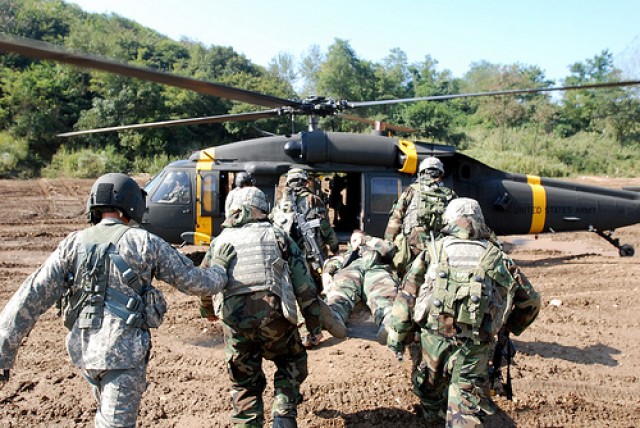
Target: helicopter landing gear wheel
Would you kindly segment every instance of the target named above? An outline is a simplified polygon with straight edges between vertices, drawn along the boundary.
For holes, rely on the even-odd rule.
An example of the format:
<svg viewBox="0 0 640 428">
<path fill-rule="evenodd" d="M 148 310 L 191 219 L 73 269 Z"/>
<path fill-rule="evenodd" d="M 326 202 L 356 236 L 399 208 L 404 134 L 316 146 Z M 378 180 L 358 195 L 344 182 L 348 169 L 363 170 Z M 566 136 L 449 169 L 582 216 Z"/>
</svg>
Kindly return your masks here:
<svg viewBox="0 0 640 428">
<path fill-rule="evenodd" d="M 612 245 L 617 248 L 619 253 L 620 257 L 629 257 L 634 256 L 635 250 L 633 246 L 628 244 L 623 244 L 621 245 L 618 238 L 613 238 L 612 235 L 614 231 L 612 230 L 605 232 L 591 228 L 590 230 L 598 235 L 604 239 Z"/>
<path fill-rule="evenodd" d="M 619 255 L 622 257 L 630 257 L 634 256 L 635 252 L 635 250 L 633 246 L 628 244 L 625 244 L 619 247 Z"/>
</svg>

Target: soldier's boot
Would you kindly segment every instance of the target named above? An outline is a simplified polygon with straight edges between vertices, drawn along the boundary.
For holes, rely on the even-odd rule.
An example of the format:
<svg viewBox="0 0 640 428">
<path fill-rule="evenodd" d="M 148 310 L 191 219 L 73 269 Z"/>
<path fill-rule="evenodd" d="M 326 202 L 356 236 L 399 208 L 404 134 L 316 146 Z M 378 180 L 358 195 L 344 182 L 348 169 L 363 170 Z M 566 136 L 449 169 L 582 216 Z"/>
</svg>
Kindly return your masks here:
<svg viewBox="0 0 640 428">
<path fill-rule="evenodd" d="M 320 302 L 321 313 L 321 317 L 324 329 L 328 331 L 332 336 L 339 338 L 343 338 L 347 336 L 347 328 L 344 322 L 341 317 L 332 310 L 323 300 L 319 300 Z"/>
<path fill-rule="evenodd" d="M 378 343 L 384 346 L 388 345 L 387 344 L 388 333 L 389 325 L 391 321 L 391 313 L 389 312 L 384 318 L 381 323 L 378 330 L 377 335 L 377 339 Z"/>
<path fill-rule="evenodd" d="M 417 415 L 421 417 L 425 423 L 425 426 L 429 427 L 442 426 L 447 418 L 440 412 L 433 412 L 424 407 L 422 404 L 415 405 L 415 406 Z"/>
<path fill-rule="evenodd" d="M 289 416 L 275 416 L 273 422 L 273 428 L 297 428 L 298 426 L 295 417 Z"/>
</svg>

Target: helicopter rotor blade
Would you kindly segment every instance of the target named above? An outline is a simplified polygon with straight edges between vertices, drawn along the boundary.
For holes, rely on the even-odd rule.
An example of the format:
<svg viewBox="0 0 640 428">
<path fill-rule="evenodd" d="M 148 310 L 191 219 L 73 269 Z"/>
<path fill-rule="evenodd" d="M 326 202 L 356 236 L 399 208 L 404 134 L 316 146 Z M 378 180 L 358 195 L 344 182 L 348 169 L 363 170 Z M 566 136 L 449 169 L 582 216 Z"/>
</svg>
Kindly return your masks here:
<svg viewBox="0 0 640 428">
<path fill-rule="evenodd" d="M 272 117 L 280 114 L 280 109 L 275 109 L 263 111 L 212 116 L 197 118 L 180 119 L 174 120 L 126 125 L 111 127 L 99 128 L 87 130 L 69 132 L 57 134 L 58 137 L 67 137 L 92 134 L 138 129 L 146 129 L 168 127 L 186 125 L 195 125 L 202 124 L 221 123 L 231 121 L 248 121 Z"/>
<path fill-rule="evenodd" d="M 385 122 L 377 121 L 364 118 L 359 116 L 342 113 L 340 113 L 336 116 L 346 119 L 355 121 L 373 126 L 374 128 L 383 127 L 379 130 L 390 130 L 398 132 L 413 133 L 419 131 L 419 130 L 415 128 L 411 128 Z"/>
<path fill-rule="evenodd" d="M 197 92 L 203 94 L 274 108 L 286 106 L 297 107 L 300 103 L 294 100 L 286 99 L 215 83 L 177 75 L 148 68 L 139 67 L 94 56 L 78 54 L 51 44 L 31 39 L 12 37 L 0 34 L 0 52 L 20 54 L 31 58 L 43 60 L 51 60 L 83 68 L 93 69 L 154 82 Z"/>
<path fill-rule="evenodd" d="M 370 106 L 387 105 L 402 103 L 424 101 L 438 101 L 461 98 L 493 96 L 510 95 L 517 95 L 531 93 L 594 89 L 631 86 L 640 85 L 640 81 L 622 81 L 618 82 L 609 82 L 572 86 L 567 86 L 540 88 L 533 88 L 482 92 L 442 95 L 397 99 L 373 101 L 351 102 L 345 102 L 340 105 L 345 105 L 350 108 L 366 107 Z"/>
</svg>

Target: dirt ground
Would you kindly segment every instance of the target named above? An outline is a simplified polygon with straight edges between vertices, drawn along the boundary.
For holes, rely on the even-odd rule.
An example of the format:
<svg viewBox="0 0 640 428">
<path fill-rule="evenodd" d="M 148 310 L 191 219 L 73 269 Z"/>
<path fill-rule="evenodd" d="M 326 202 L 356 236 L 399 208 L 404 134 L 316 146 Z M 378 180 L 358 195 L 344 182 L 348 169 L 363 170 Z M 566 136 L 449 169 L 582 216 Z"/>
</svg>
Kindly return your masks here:
<svg viewBox="0 0 640 428">
<path fill-rule="evenodd" d="M 512 370 L 515 400 L 495 399 L 501 410 L 489 425 L 535 427 L 640 426 L 640 300 L 638 296 L 640 281 L 639 257 L 619 258 L 615 249 L 593 233 L 583 232 L 534 237 L 522 236 L 504 238 L 514 259 L 519 263 L 543 297 L 543 308 L 535 324 L 514 342 L 517 347 L 516 365 Z M 300 427 L 404 427 L 423 426 L 413 407 L 418 403 L 410 390 L 410 361 L 398 362 L 389 350 L 373 341 L 373 325 L 361 320 L 352 331 L 356 337 L 339 340 L 331 337 L 309 355 L 310 374 L 302 389 L 306 399 L 299 409 Z M 231 407 L 220 326 L 198 318 L 196 299 L 181 294 L 166 284 L 159 284 L 171 306 L 164 324 L 155 334 L 148 378 L 149 386 L 140 409 L 140 427 L 228 426 Z M 0 388 L 0 427 L 46 426 L 50 427 L 91 426 L 95 407 L 88 385 L 68 361 L 63 342 L 66 331 L 53 308 L 43 316 L 21 348 L 10 381 Z M 4 305 L 23 280 L 50 254 L 65 235 L 86 225 L 82 212 L 91 180 L 41 180 L 0 182 L 0 308 Z M 615 232 L 622 242 L 640 247 L 640 224 Z M 640 185 L 640 179 L 615 180 L 592 178 L 580 180 L 604 186 Z M 272 389 L 267 388 L 265 408 L 270 410 Z M 269 378 L 274 371 L 271 363 L 265 364 Z"/>
</svg>

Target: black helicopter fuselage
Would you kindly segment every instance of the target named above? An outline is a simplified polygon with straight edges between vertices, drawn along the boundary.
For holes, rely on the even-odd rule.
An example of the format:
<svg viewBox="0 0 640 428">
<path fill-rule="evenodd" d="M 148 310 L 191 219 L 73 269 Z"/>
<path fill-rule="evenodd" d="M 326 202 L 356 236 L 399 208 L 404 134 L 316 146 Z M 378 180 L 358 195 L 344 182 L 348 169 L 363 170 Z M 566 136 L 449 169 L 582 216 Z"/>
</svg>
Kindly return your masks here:
<svg viewBox="0 0 640 428">
<path fill-rule="evenodd" d="M 585 230 L 606 231 L 640 222 L 640 193 L 583 185 L 572 182 L 500 171 L 456 151 L 454 147 L 383 136 L 312 131 L 288 136 L 265 137 L 233 143 L 198 151 L 190 159 L 171 163 L 146 187 L 149 193 L 148 208 L 142 225 L 172 243 L 182 243 L 182 232 L 197 232 L 201 238 L 199 243 L 207 244 L 208 237 L 218 235 L 224 216 L 224 202 L 232 181 L 231 175 L 240 171 L 248 171 L 271 202 L 276 199 L 281 176 L 291 167 L 303 168 L 327 181 L 316 189 L 323 196 L 332 214 L 334 226 L 341 236 L 347 236 L 356 227 L 376 236 L 382 236 L 388 219 L 389 210 L 404 188 L 414 180 L 418 163 L 426 156 L 437 156 L 445 165 L 444 184 L 454 189 L 458 195 L 477 199 L 481 205 L 488 225 L 499 235 L 526 234 Z M 158 196 L 163 178 L 174 172 L 182 172 L 189 177 L 189 196 L 173 204 L 162 202 Z"/>
</svg>

